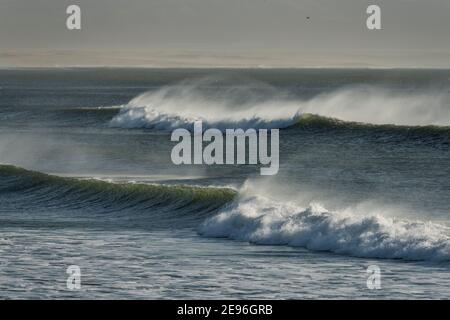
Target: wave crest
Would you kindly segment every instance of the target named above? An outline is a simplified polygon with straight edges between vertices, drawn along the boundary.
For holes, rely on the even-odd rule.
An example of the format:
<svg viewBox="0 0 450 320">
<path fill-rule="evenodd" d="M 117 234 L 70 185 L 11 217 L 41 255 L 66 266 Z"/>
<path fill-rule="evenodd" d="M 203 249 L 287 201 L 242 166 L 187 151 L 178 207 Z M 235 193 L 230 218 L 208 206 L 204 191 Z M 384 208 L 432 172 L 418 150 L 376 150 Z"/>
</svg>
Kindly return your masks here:
<svg viewBox="0 0 450 320">
<path fill-rule="evenodd" d="M 215 88 L 214 95 L 195 83 L 187 85 L 165 87 L 155 92 L 150 92 L 140 95 L 121 107 L 120 113 L 111 120 L 111 126 L 126 128 L 148 128 L 160 130 L 172 130 L 176 128 L 191 128 L 195 121 L 202 120 L 205 127 L 226 128 L 285 128 L 296 124 L 303 115 L 308 114 L 350 122 L 356 122 L 377 125 L 422 126 L 450 126 L 450 96 L 448 92 L 419 91 L 399 91 L 371 86 L 363 86 L 344 88 L 320 94 L 308 99 L 294 98 L 289 94 L 280 90 L 265 88 L 259 96 L 254 89 L 249 89 L 244 86 L 239 89 Z"/>
<path fill-rule="evenodd" d="M 210 237 L 223 237 L 251 242 L 256 244 L 297 246 L 319 251 L 327 251 L 335 253 L 367 258 L 389 258 L 396 259 L 446 261 L 450 260 L 450 228 L 431 222 L 401 220 L 375 215 L 364 216 L 341 212 L 330 212 L 317 204 L 313 204 L 306 208 L 301 208 L 292 203 L 278 203 L 265 198 L 253 196 L 243 198 L 229 206 L 226 210 L 213 217 L 209 218 L 200 226 L 198 231 L 202 235 Z"/>
<path fill-rule="evenodd" d="M 172 213 L 173 211 L 194 217 L 197 215 L 201 216 L 217 209 L 233 199 L 236 192 L 230 188 L 203 187 L 182 185 L 145 184 L 139 183 L 116 183 L 90 179 L 80 179 L 50 175 L 10 165 L 0 165 L 0 195 L 19 192 L 27 197 L 27 204 L 40 203 L 49 207 L 82 208 L 100 213 L 115 212 L 126 209 L 141 212 L 163 212 Z"/>
</svg>

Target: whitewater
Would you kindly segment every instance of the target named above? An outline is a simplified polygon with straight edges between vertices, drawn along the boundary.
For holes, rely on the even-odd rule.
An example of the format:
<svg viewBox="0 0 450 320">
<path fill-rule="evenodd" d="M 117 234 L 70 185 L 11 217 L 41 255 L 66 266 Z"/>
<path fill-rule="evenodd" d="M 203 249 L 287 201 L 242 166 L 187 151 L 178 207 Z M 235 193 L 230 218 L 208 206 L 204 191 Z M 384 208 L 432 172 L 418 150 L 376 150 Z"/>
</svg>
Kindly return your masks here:
<svg viewBox="0 0 450 320">
<path fill-rule="evenodd" d="M 292 126 L 302 120 L 304 116 L 313 115 L 349 122 L 380 125 L 417 126 L 450 126 L 450 92 L 429 89 L 423 92 L 399 92 L 382 87 L 366 86 L 354 86 L 316 95 L 308 99 L 297 99 L 289 98 L 282 92 L 272 92 L 273 88 L 264 88 L 268 97 L 262 101 L 251 92 L 253 86 L 248 89 L 240 87 L 226 90 L 218 95 L 210 95 L 202 89 L 205 85 L 204 80 L 195 84 L 171 86 L 165 87 L 155 92 L 144 93 L 134 98 L 125 105 L 119 106 L 121 112 L 111 120 L 111 126 L 126 128 L 152 128 L 160 130 L 173 130 L 180 127 L 190 129 L 195 121 L 203 121 L 207 127 L 223 129 L 230 128 L 284 128 Z"/>
<path fill-rule="evenodd" d="M 285 245 L 302 247 L 317 251 L 325 251 L 358 257 L 415 260 L 444 261 L 450 261 L 450 228 L 436 223 L 419 221 L 412 221 L 386 217 L 381 214 L 365 214 L 355 213 L 348 210 L 341 212 L 330 212 L 317 203 L 312 203 L 309 207 L 303 208 L 293 203 L 280 203 L 257 196 L 243 198 L 216 216 L 207 219 L 199 228 L 199 234 L 210 237 L 223 237 L 265 245 Z"/>
<path fill-rule="evenodd" d="M 261 195 L 252 195 L 254 188 L 251 181 L 246 181 L 241 189 L 197 186 L 108 181 L 62 177 L 27 170 L 9 165 L 0 165 L 0 173 L 4 180 L 4 187 L 0 189 L 2 193 L 19 188 L 28 193 L 29 201 L 39 201 L 49 206 L 64 203 L 66 208 L 79 205 L 102 208 L 103 217 L 125 207 L 130 211 L 145 211 L 151 208 L 156 212 L 152 218 L 152 226 L 170 224 L 192 221 L 201 235 L 208 237 L 229 238 L 258 244 L 298 246 L 317 251 L 327 251 L 359 257 L 439 261 L 450 261 L 450 228 L 436 223 L 384 217 L 382 213 L 357 212 L 352 208 L 347 208 L 339 212 L 330 212 L 318 203 L 311 203 L 306 208 L 294 202 L 280 202 Z M 168 207 L 173 213 L 171 219 L 162 214 Z M 50 199 L 47 194 L 49 190 L 54 190 Z M 209 215 L 205 221 L 201 219 Z"/>
<path fill-rule="evenodd" d="M 450 111 L 449 70 L 303 70 L 75 69 L 0 70 L 0 266 L 0 298 L 50 298 L 221 299 L 230 298 L 269 299 L 329 298 L 370 299 L 450 298 Z M 194 121 L 202 120 L 204 128 L 279 129 L 279 170 L 276 176 L 261 177 L 259 165 L 174 165 L 169 157 L 176 142 L 170 142 L 170 131 L 180 128 L 191 130 Z M 69 291 L 66 287 L 66 270 L 69 265 L 80 265 L 83 291 Z M 381 290 L 369 290 L 366 285 L 369 266 L 378 266 L 382 275 Z"/>
</svg>

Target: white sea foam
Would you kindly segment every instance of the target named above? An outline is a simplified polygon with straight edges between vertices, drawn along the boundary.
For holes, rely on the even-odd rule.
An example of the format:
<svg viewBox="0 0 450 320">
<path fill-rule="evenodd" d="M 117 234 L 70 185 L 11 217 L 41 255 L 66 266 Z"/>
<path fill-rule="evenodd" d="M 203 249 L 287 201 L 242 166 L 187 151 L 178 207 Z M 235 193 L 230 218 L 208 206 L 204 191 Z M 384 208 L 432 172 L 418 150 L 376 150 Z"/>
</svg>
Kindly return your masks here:
<svg viewBox="0 0 450 320">
<path fill-rule="evenodd" d="M 305 208 L 300 207 L 296 204 L 287 202 L 280 203 L 261 196 L 244 196 L 217 215 L 206 220 L 199 228 L 199 234 L 209 237 L 225 237 L 238 240 L 248 241 L 256 244 L 297 246 L 312 250 L 325 251 L 365 258 L 388 258 L 414 260 L 450 261 L 450 228 L 436 223 L 391 218 L 378 214 L 368 214 L 354 213 L 349 210 L 345 210 L 341 212 L 329 212 L 318 204 L 312 204 Z"/>
<path fill-rule="evenodd" d="M 121 111 L 111 122 L 112 126 L 128 128 L 153 128 L 163 130 L 171 130 L 177 128 L 191 128 L 195 121 L 202 120 L 204 127 L 213 127 L 221 129 L 230 128 L 275 128 L 286 127 L 295 123 L 297 116 L 297 107 L 294 102 L 282 101 L 276 99 L 261 101 L 252 94 L 248 94 L 245 88 L 237 89 L 224 89 L 220 96 L 215 95 L 209 96 L 194 86 L 184 86 L 180 87 L 168 87 L 155 92 L 145 93 L 131 100 L 128 104 L 121 107 Z"/>
<path fill-rule="evenodd" d="M 127 128 L 153 128 L 163 130 L 169 130 L 182 127 L 191 129 L 194 121 L 201 120 L 206 127 L 227 128 L 282 128 L 290 126 L 295 123 L 301 114 L 316 114 L 320 116 L 335 118 L 342 120 L 376 124 L 413 125 L 427 125 L 450 126 L 450 95 L 446 92 L 412 92 L 396 91 L 385 88 L 366 86 L 350 87 L 320 94 L 309 99 L 296 99 L 273 88 L 264 88 L 266 98 L 261 98 L 252 86 L 249 90 L 244 86 L 239 89 L 225 87 L 220 94 L 206 94 L 199 84 L 194 84 L 166 87 L 154 92 L 145 93 L 131 100 L 127 105 L 121 106 L 121 112 L 110 121 L 112 126 Z"/>
</svg>

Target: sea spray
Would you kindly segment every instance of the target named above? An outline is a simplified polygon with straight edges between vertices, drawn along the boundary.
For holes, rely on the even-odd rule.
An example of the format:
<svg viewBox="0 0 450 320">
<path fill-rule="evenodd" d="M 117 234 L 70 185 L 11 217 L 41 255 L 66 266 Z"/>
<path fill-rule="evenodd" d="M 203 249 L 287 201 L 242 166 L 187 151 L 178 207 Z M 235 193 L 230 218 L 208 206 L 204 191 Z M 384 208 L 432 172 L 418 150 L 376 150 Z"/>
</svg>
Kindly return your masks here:
<svg viewBox="0 0 450 320">
<path fill-rule="evenodd" d="M 261 196 L 250 196 L 244 195 L 216 216 L 209 218 L 201 224 L 198 231 L 201 235 L 209 237 L 222 237 L 250 242 L 255 244 L 296 246 L 318 251 L 326 251 L 359 257 L 372 258 L 386 258 L 412 260 L 445 261 L 450 261 L 450 228 L 436 223 L 396 219 L 383 216 L 378 214 L 372 215 L 353 214 L 348 211 L 338 212 L 330 212 L 317 203 L 313 203 L 306 207 L 301 207 L 294 203 L 285 202 L 281 203 Z"/>
<path fill-rule="evenodd" d="M 223 130 L 230 128 L 263 128 L 267 129 L 276 128 L 285 128 L 297 123 L 302 114 L 312 114 L 352 122 L 357 122 L 381 125 L 388 124 L 407 126 L 424 126 L 428 125 L 445 126 L 450 126 L 450 111 L 447 107 L 450 103 L 450 95 L 446 92 L 427 90 L 416 91 L 412 92 L 396 91 L 383 87 L 371 86 L 356 86 L 340 88 L 329 92 L 324 92 L 309 98 L 293 98 L 286 94 L 276 93 L 263 99 L 258 98 L 242 89 L 238 92 L 231 91 L 228 95 L 212 96 L 205 93 L 200 86 L 192 85 L 188 86 L 169 86 L 154 92 L 145 93 L 131 100 L 128 104 L 121 106 L 121 111 L 111 121 L 112 127 L 133 128 L 151 128 L 159 130 L 172 130 L 178 128 L 190 128 L 195 121 L 201 120 L 206 128 L 217 128 Z"/>
</svg>

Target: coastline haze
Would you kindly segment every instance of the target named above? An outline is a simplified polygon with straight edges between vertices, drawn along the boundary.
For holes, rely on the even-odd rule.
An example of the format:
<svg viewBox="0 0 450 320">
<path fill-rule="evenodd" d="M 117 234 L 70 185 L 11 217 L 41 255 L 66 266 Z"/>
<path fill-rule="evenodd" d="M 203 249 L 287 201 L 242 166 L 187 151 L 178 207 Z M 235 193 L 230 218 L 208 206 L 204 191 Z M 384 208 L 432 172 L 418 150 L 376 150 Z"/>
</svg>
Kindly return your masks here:
<svg viewBox="0 0 450 320">
<path fill-rule="evenodd" d="M 450 2 L 442 0 L 432 0 L 425 3 L 413 0 L 377 1 L 382 11 L 382 30 L 367 30 L 366 25 L 366 8 L 372 1 L 343 0 L 338 3 L 328 0 L 281 1 L 259 0 L 233 1 L 177 0 L 132 0 L 127 2 L 116 0 L 74 1 L 39 0 L 31 3 L 23 0 L 4 0 L 0 5 L 0 67 L 105 66 L 181 67 L 395 67 L 450 68 Z M 65 9 L 71 4 L 79 4 L 82 10 L 82 30 L 67 30 L 65 24 L 67 16 Z"/>
</svg>

